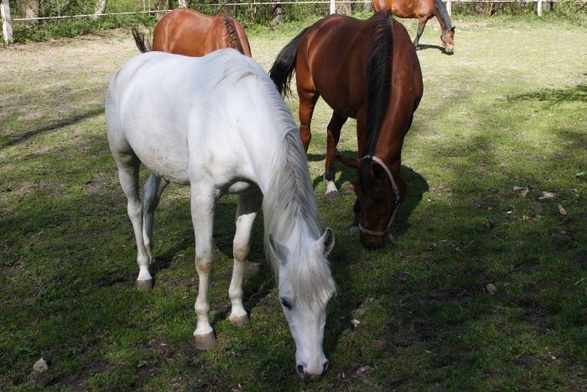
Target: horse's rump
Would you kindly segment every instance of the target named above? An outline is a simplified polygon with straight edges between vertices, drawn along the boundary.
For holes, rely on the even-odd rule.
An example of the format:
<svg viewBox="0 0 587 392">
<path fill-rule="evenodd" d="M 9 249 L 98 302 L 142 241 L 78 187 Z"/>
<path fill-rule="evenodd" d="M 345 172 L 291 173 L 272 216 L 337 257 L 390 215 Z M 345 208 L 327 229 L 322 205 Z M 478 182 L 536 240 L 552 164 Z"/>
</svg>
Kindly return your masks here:
<svg viewBox="0 0 587 392">
<path fill-rule="evenodd" d="M 153 50 L 190 56 L 203 56 L 215 50 L 227 47 L 233 48 L 246 55 L 251 57 L 250 45 L 243 27 L 229 15 L 224 13 L 212 16 L 207 15 L 190 9 L 178 8 L 164 15 L 157 23 L 153 32 Z"/>
</svg>

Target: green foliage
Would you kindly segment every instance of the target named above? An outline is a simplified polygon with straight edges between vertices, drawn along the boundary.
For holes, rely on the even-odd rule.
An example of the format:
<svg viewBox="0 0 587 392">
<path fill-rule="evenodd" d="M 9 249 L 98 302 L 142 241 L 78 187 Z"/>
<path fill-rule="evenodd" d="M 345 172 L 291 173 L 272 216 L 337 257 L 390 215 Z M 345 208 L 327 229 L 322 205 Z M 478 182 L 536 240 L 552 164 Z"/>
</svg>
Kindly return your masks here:
<svg viewBox="0 0 587 392">
<path fill-rule="evenodd" d="M 35 23 L 15 22 L 13 26 L 15 42 L 38 41 L 61 37 L 68 38 L 131 25 L 143 24 L 152 27 L 157 19 L 157 11 L 177 7 L 177 2 L 155 1 L 140 2 L 133 0 L 109 0 L 106 15 L 97 19 L 87 17 L 43 20 Z M 273 2 L 262 5 L 232 5 L 240 3 L 247 4 L 247 0 L 230 2 L 209 0 L 188 3 L 191 7 L 207 14 L 215 14 L 221 12 L 228 12 L 236 18 L 249 30 L 258 31 L 271 26 L 274 17 Z M 466 18 L 470 16 L 493 16 L 518 18 L 536 14 L 536 3 L 513 2 L 509 3 L 492 2 L 462 3 L 452 3 L 452 10 L 454 18 Z M 40 1 L 39 17 L 50 17 L 84 15 L 93 15 L 95 3 L 90 1 L 71 0 L 67 1 Z M 566 19 L 583 26 L 587 26 L 587 2 L 580 0 L 563 0 L 556 3 L 552 9 L 545 3 L 544 17 Z M 316 19 L 329 13 L 329 4 L 309 4 L 303 1 L 302 4 L 282 4 L 283 21 L 294 25 Z M 349 8 L 356 17 L 363 18 L 370 16 L 370 11 L 366 11 L 364 4 L 352 4 Z M 13 15 L 18 15 L 17 2 L 11 2 Z M 137 14 L 123 15 L 112 15 L 112 14 L 133 12 Z"/>
</svg>

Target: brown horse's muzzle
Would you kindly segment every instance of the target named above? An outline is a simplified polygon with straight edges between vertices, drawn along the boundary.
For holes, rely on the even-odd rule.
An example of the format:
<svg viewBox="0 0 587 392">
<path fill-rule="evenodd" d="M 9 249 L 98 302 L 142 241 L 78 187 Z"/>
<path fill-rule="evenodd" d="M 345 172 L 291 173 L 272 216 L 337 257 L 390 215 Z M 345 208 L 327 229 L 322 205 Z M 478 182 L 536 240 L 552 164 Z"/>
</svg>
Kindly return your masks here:
<svg viewBox="0 0 587 392">
<path fill-rule="evenodd" d="M 371 250 L 376 250 L 384 246 L 384 237 L 382 236 L 378 236 L 362 233 L 361 233 L 359 237 L 361 243 L 366 249 Z"/>
</svg>

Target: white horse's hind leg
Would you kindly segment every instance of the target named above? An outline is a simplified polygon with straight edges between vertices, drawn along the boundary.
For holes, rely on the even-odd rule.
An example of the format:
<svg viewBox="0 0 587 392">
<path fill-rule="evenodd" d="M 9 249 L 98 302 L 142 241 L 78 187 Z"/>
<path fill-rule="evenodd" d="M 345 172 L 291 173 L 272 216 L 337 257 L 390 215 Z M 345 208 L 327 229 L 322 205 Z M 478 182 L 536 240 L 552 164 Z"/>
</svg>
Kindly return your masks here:
<svg viewBox="0 0 587 392">
<path fill-rule="evenodd" d="M 216 341 L 213 330 L 208 320 L 209 307 L 208 298 L 209 278 L 214 258 L 213 236 L 214 205 L 216 197 L 213 191 L 206 192 L 203 188 L 192 184 L 191 195 L 191 212 L 195 235 L 196 247 L 196 256 L 195 263 L 199 279 L 198 295 L 195 304 L 195 309 L 197 316 L 197 325 L 194 335 L 196 342 L 196 347 L 202 350 L 207 349 L 215 345 Z"/>
<path fill-rule="evenodd" d="M 133 155 L 114 155 L 118 166 L 120 184 L 127 198 L 127 211 L 132 224 L 136 242 L 137 252 L 137 261 L 139 268 L 139 274 L 137 280 L 137 288 L 140 290 L 149 290 L 153 287 L 152 277 L 149 271 L 150 256 L 144 243 L 143 236 L 143 224 L 142 207 L 139 195 L 138 183 L 140 163 L 137 157 Z"/>
<path fill-rule="evenodd" d="M 233 249 L 234 263 L 231 283 L 229 289 L 229 296 L 231 300 L 231 312 L 229 319 L 232 323 L 238 326 L 244 326 L 248 321 L 248 317 L 242 301 L 243 293 L 242 285 L 244 273 L 245 263 L 250 247 L 252 226 L 262 203 L 262 195 L 258 189 L 254 191 L 241 195 L 240 198 L 236 216 L 236 231 L 233 243 Z"/>
<path fill-rule="evenodd" d="M 154 214 L 159 202 L 161 195 L 169 182 L 153 173 L 152 172 L 149 178 L 145 185 L 143 205 L 143 238 L 146 250 L 150 260 L 153 260 L 153 254 L 152 250 L 154 245 L 153 238 L 153 234 Z"/>
</svg>

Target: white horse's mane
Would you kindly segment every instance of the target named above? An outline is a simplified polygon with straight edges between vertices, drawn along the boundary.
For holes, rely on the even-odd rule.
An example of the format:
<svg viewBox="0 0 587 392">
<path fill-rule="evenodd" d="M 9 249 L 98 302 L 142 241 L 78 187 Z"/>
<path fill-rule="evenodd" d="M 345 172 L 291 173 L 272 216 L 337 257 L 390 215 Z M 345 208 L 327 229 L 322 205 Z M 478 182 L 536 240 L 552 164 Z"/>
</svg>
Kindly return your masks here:
<svg viewBox="0 0 587 392">
<path fill-rule="evenodd" d="M 322 236 L 317 203 L 308 170 L 306 156 L 299 135 L 299 130 L 274 86 L 270 85 L 278 103 L 282 108 L 276 121 L 281 123 L 280 129 L 287 128 L 281 146 L 274 155 L 271 163 L 273 170 L 268 189 L 264 195 L 263 206 L 265 233 L 265 249 L 275 274 L 279 272 L 280 262 L 270 249 L 269 242 L 270 234 L 282 242 L 286 241 L 296 246 L 290 246 L 287 265 L 290 282 L 294 291 L 302 300 L 312 303 L 325 304 L 336 291 L 336 285 L 331 275 L 329 265 L 323 253 L 323 247 L 314 244 Z"/>
</svg>

